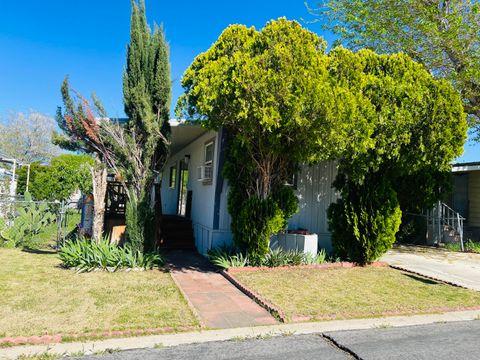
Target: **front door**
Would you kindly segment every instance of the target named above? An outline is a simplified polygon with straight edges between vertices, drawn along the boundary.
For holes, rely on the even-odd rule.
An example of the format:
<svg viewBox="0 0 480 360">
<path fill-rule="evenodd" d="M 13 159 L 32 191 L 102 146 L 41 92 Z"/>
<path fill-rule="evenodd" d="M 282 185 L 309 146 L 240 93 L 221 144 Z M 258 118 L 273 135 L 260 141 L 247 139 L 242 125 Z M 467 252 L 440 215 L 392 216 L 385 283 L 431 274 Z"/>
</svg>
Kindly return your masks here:
<svg viewBox="0 0 480 360">
<path fill-rule="evenodd" d="M 186 217 L 187 213 L 188 192 L 187 188 L 188 178 L 189 173 L 188 169 L 188 165 L 183 161 L 180 161 L 179 178 L 179 191 L 178 196 L 177 215 Z"/>
</svg>

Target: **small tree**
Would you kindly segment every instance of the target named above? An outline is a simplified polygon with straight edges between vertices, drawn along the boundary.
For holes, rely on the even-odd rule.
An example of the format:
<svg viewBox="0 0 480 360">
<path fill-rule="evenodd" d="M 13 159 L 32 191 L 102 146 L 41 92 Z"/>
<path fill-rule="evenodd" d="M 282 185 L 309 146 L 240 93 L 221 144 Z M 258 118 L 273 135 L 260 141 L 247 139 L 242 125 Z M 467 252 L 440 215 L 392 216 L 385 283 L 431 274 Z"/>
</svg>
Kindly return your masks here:
<svg viewBox="0 0 480 360">
<path fill-rule="evenodd" d="M 438 198 L 438 192 L 431 188 L 441 179 L 426 185 L 421 180 L 428 182 L 432 175 L 450 170 L 450 162 L 461 154 L 466 137 L 467 125 L 460 97 L 447 81 L 434 79 L 424 68 L 405 55 L 378 55 L 365 49 L 356 53 L 337 47 L 330 54 L 333 81 L 346 81 L 351 89 L 357 93 L 358 100 L 372 110 L 363 114 L 373 128 L 367 147 L 349 147 L 342 155 L 339 166 L 339 174 L 334 185 L 341 194 L 341 199 L 329 208 L 329 221 L 333 245 L 342 257 L 363 263 L 374 261 L 392 246 L 401 221 L 401 206 L 427 206 Z M 411 204 L 399 203 L 398 191 L 406 188 L 410 184 L 416 184 L 415 188 L 408 188 L 418 198 Z M 423 175 L 414 178 L 419 172 Z"/>
<path fill-rule="evenodd" d="M 70 88 L 67 76 L 62 83 L 61 91 L 64 105 L 64 112 L 60 106 L 57 110 L 57 121 L 59 128 L 64 132 L 60 133 L 54 132 L 52 139 L 54 143 L 67 150 L 83 152 L 93 155 L 95 163 L 91 168 L 92 182 L 92 189 L 94 200 L 94 215 L 92 233 L 93 239 L 101 240 L 103 233 L 105 202 L 107 183 L 107 166 L 116 169 L 116 165 L 109 146 L 104 140 L 100 134 L 101 121 L 106 119 L 106 113 L 98 100 L 93 96 L 94 105 L 76 91 Z"/>
<path fill-rule="evenodd" d="M 66 136 L 55 135 L 55 141 L 67 149 L 87 152 L 95 154 L 96 164 L 93 174 L 94 218 L 94 237 L 100 235 L 103 228 L 104 201 L 106 189 L 106 168 L 110 167 L 111 171 L 122 176 L 123 184 L 127 190 L 128 200 L 126 212 L 127 239 L 134 251 L 152 250 L 153 246 L 154 230 L 152 206 L 149 202 L 149 193 L 155 172 L 161 169 L 168 155 L 168 123 L 171 86 L 170 79 L 170 67 L 168 59 L 168 47 L 162 30 L 156 27 L 152 35 L 146 21 L 144 0 L 139 5 L 132 0 L 131 42 L 127 50 L 127 66 L 124 76 L 124 93 L 125 111 L 129 118 L 128 124 L 124 126 L 109 120 L 103 107 L 94 95 L 92 104 L 73 89 L 74 98 L 71 94 L 67 78 L 61 89 L 65 106 L 65 115 L 59 109 L 58 122 Z"/>
</svg>

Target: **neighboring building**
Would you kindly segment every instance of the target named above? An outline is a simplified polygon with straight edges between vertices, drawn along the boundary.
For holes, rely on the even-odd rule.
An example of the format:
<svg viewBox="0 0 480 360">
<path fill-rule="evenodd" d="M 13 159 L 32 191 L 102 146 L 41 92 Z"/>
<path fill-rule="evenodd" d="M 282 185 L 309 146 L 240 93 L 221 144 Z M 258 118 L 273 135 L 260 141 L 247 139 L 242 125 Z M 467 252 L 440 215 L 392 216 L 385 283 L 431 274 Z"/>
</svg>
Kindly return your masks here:
<svg viewBox="0 0 480 360">
<path fill-rule="evenodd" d="M 227 208 L 228 184 L 223 178 L 222 171 L 225 155 L 226 140 L 224 131 L 216 132 L 207 130 L 196 124 L 184 122 L 171 121 L 171 154 L 164 168 L 161 186 L 162 210 L 163 214 L 190 219 L 196 248 L 200 253 L 205 254 L 209 249 L 232 244 L 232 235 L 230 229 L 230 218 Z M 289 223 L 289 229 L 306 229 L 311 232 L 318 234 L 319 247 L 331 250 L 331 244 L 327 221 L 327 209 L 338 197 L 331 185 L 336 175 L 336 165 L 332 162 L 312 166 L 303 166 L 296 178 L 295 190 L 299 200 L 299 212 L 293 216 Z"/>
<path fill-rule="evenodd" d="M 480 237 L 480 162 L 471 162 L 469 163 L 460 163 L 452 165 L 453 181 L 453 186 L 452 193 L 449 200 L 451 207 L 466 219 L 465 228 L 467 237 L 470 236 L 479 239 Z"/>
</svg>

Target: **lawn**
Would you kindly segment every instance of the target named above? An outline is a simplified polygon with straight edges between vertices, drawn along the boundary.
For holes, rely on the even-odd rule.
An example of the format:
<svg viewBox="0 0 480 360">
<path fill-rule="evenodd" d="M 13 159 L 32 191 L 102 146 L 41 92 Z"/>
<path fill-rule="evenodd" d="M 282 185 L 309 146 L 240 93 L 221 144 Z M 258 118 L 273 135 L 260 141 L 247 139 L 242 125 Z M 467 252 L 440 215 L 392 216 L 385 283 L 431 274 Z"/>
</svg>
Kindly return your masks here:
<svg viewBox="0 0 480 360">
<path fill-rule="evenodd" d="M 289 321 L 337 319 L 376 317 L 384 315 L 396 315 L 420 313 L 430 313 L 467 308 L 480 307 L 480 293 L 455 287 L 403 272 L 386 267 L 358 267 L 356 268 L 266 270 L 254 272 L 235 273 L 235 277 L 248 287 L 252 289 L 283 310 Z"/>
<path fill-rule="evenodd" d="M 169 327 L 178 328 L 188 326 L 199 327 L 198 323 L 172 279 L 169 273 L 156 270 L 140 272 L 120 272 L 114 273 L 98 272 L 77 274 L 73 271 L 59 268 L 59 261 L 56 254 L 27 253 L 16 249 L 0 249 L 0 337 L 11 336 L 23 336 L 47 334 L 74 334 L 93 332 L 138 329 L 147 329 Z"/>
</svg>

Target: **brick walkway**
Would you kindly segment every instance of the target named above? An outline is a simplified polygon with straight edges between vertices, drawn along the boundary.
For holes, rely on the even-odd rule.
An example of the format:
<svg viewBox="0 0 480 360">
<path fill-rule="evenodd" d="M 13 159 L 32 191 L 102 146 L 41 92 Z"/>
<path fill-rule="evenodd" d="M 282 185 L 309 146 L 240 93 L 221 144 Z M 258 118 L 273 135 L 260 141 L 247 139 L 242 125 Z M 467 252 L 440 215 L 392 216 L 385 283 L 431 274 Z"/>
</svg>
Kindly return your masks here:
<svg viewBox="0 0 480 360">
<path fill-rule="evenodd" d="M 230 328 L 263 325 L 271 325 L 277 322 L 269 313 L 240 291 L 213 268 L 206 259 L 193 252 L 173 252 L 167 255 L 172 271 L 172 275 L 177 283 L 197 312 L 204 325 L 210 328 Z"/>
</svg>

